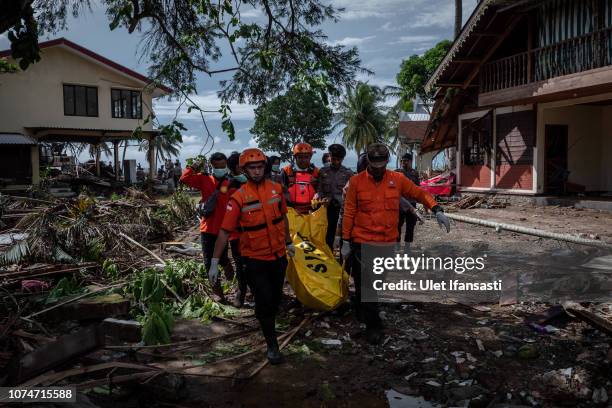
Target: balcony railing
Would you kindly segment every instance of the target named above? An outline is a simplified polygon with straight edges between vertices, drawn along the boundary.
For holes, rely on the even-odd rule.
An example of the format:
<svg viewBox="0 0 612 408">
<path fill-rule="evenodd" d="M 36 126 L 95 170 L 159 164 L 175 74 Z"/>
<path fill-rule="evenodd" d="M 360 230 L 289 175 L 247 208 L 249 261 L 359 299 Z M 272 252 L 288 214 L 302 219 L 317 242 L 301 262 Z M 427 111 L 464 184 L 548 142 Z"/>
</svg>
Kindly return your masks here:
<svg viewBox="0 0 612 408">
<path fill-rule="evenodd" d="M 481 69 L 480 82 L 480 92 L 485 93 L 519 86 L 550 79 L 556 77 L 567 75 L 607 66 L 612 64 L 612 27 L 603 30 L 597 31 L 578 37 L 571 38 L 558 43 L 500 59 L 483 65 Z"/>
</svg>

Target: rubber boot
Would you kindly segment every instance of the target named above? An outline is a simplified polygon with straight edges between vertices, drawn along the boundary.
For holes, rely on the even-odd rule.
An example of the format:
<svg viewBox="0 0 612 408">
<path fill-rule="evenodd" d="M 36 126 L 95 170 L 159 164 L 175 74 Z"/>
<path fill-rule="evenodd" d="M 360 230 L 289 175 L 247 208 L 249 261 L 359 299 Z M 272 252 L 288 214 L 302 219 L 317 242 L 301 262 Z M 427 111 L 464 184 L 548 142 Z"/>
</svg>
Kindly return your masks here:
<svg viewBox="0 0 612 408">
<path fill-rule="evenodd" d="M 244 304 L 246 293 L 246 288 L 239 284 L 238 289 L 236 292 L 235 297 L 233 301 L 233 306 L 237 308 L 242 308 Z"/>
<path fill-rule="evenodd" d="M 218 278 L 217 281 L 213 286 L 213 293 L 218 296 L 219 300 L 218 301 L 223 304 L 226 304 L 227 302 L 224 295 L 220 280 Z"/>
<path fill-rule="evenodd" d="M 275 365 L 283 363 L 283 357 L 279 349 L 278 343 L 275 330 L 275 317 L 269 317 L 260 319 L 260 323 L 264 336 L 267 346 L 267 358 L 271 365 Z"/>
</svg>

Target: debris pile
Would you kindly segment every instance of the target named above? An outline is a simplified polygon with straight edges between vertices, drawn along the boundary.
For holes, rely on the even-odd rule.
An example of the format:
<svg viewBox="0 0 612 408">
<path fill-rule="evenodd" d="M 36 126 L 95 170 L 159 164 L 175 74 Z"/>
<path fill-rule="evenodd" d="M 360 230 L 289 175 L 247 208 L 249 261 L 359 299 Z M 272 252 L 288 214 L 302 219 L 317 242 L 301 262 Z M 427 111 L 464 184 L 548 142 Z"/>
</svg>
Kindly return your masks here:
<svg viewBox="0 0 612 408">
<path fill-rule="evenodd" d="M 0 233 L 0 385 L 55 386 L 76 385 L 78 390 L 87 392 L 78 396 L 99 402 L 137 386 L 143 391 L 139 398 L 157 398 L 159 389 L 167 390 L 171 398 L 183 391 L 186 376 L 252 378 L 268 363 L 263 354 L 266 347 L 251 309 L 238 309 L 219 303 L 208 282 L 201 258 L 198 233 L 193 231 L 195 220 L 193 199 L 183 193 L 177 193 L 160 203 L 135 189 L 128 189 L 125 195 L 99 199 L 83 194 L 77 197 L 38 199 L 0 196 L 0 209 L 3 221 Z M 282 348 L 313 318 L 303 313 L 283 314 L 278 329 Z M 234 282 L 227 282 L 223 288 L 226 293 L 234 291 Z"/>
<path fill-rule="evenodd" d="M 132 198 L 126 197 L 108 200 L 98 200 L 86 195 L 81 195 L 75 198 L 47 201 L 8 197 L 1 197 L 0 206 L 4 228 L 0 236 L 0 265 L 15 265 L 22 262 L 72 262 L 76 260 L 99 261 L 112 255 L 128 250 L 120 235 L 122 233 L 132 237 L 140 242 L 148 243 L 171 237 L 174 229 L 193 219 L 193 205 L 187 194 L 179 193 L 172 196 L 165 205 L 140 197 L 136 198 L 134 191 L 128 191 Z"/>
<path fill-rule="evenodd" d="M 509 205 L 508 201 L 490 196 L 485 196 L 471 195 L 463 198 L 449 205 L 450 207 L 460 209 L 489 208 L 487 209 L 496 208 L 504 208 Z"/>
</svg>

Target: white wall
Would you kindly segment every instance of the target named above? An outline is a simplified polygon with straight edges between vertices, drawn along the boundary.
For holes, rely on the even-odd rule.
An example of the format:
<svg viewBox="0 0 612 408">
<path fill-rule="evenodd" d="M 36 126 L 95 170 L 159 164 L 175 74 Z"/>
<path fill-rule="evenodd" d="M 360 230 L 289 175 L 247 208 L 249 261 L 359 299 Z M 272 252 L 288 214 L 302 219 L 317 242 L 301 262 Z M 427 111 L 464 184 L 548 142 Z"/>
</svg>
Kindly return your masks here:
<svg viewBox="0 0 612 408">
<path fill-rule="evenodd" d="M 140 125 L 146 130 L 151 130 L 151 123 L 142 124 L 150 111 L 152 95 L 143 93 L 143 120 L 131 119 L 111 118 L 111 88 L 142 89 L 142 83 L 81 56 L 73 51 L 60 46 L 42 49 L 41 54 L 41 61 L 32 65 L 24 72 L 0 75 L 0 132 L 11 132 L 24 133 L 23 127 L 54 127 L 123 130 L 131 131 Z M 98 87 L 98 117 L 65 116 L 63 105 L 63 83 L 93 86 Z"/>
<path fill-rule="evenodd" d="M 587 191 L 612 190 L 611 186 L 607 185 L 602 171 L 605 164 L 603 149 L 604 145 L 602 136 L 604 109 L 599 106 L 577 105 L 543 110 L 543 118 L 544 124 L 568 125 L 568 168 L 570 172 L 569 181 L 585 186 Z M 544 151 L 544 143 L 540 143 L 539 148 Z"/>
</svg>

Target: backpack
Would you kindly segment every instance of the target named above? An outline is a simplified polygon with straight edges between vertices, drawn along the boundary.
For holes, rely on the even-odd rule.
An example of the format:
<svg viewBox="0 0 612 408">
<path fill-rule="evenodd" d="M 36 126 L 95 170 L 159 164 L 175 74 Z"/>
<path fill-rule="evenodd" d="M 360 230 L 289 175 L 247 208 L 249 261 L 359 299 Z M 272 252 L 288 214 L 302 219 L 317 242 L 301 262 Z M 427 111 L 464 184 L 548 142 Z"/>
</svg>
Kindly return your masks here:
<svg viewBox="0 0 612 408">
<path fill-rule="evenodd" d="M 205 218 L 209 217 L 215 211 L 218 197 L 219 191 L 223 183 L 227 179 L 224 176 L 218 183 L 213 193 L 209 196 L 205 202 L 200 202 L 198 205 L 197 212 L 200 217 Z"/>
</svg>

